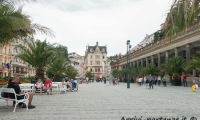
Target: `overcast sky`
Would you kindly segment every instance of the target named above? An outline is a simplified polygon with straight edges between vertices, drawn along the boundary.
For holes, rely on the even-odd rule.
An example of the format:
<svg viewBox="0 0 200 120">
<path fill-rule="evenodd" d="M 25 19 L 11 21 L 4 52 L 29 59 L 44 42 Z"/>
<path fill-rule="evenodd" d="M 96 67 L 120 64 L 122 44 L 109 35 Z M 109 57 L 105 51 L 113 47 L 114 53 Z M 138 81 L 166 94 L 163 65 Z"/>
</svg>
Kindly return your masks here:
<svg viewBox="0 0 200 120">
<path fill-rule="evenodd" d="M 143 40 L 146 34 L 151 34 L 160 29 L 160 24 L 164 22 L 167 13 L 173 0 L 38 0 L 37 3 L 26 4 L 24 7 L 24 12 L 31 16 L 34 22 L 50 28 L 54 31 L 56 37 L 52 38 L 40 35 L 34 37 L 41 40 L 47 39 L 51 43 L 58 43 L 62 45 L 67 46 L 69 52 L 75 52 L 81 55 L 85 55 L 86 45 L 94 46 L 98 40 L 100 46 L 107 45 L 108 56 L 115 55 L 120 53 L 125 54 L 126 52 L 126 42 L 128 39 L 131 41 L 131 45 L 135 46 Z"/>
</svg>

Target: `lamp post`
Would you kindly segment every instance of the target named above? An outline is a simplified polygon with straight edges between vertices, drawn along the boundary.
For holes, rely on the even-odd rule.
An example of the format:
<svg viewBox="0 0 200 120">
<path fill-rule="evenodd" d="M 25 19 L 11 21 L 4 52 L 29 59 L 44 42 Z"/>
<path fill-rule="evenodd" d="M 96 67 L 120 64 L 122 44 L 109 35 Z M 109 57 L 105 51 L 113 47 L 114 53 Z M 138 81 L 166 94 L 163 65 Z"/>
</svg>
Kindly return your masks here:
<svg viewBox="0 0 200 120">
<path fill-rule="evenodd" d="M 129 54 L 131 46 L 130 44 L 130 40 L 127 40 L 126 45 L 127 43 L 127 88 L 130 88 L 130 54 Z"/>
</svg>

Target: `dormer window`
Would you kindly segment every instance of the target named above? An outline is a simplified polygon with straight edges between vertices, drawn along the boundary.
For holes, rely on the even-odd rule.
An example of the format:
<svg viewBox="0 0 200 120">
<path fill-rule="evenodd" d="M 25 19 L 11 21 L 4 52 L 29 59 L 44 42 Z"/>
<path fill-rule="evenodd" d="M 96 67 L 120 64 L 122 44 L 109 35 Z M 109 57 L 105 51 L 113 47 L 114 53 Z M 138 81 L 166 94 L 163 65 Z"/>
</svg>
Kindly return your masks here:
<svg viewBox="0 0 200 120">
<path fill-rule="evenodd" d="M 90 52 L 93 52 L 93 49 L 91 47 Z"/>
</svg>

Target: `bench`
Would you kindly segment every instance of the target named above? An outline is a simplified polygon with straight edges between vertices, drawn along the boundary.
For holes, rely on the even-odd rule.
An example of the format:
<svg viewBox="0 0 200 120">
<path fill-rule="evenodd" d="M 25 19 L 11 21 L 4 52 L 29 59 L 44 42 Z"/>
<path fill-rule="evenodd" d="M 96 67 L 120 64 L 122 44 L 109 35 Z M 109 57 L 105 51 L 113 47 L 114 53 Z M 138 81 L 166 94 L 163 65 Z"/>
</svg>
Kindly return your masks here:
<svg viewBox="0 0 200 120">
<path fill-rule="evenodd" d="M 34 86 L 36 85 L 32 84 L 28 83 L 30 84 L 19 84 L 21 91 L 26 92 L 30 92 L 28 91 L 32 92 L 33 92 L 33 91 L 35 87 Z"/>
<path fill-rule="evenodd" d="M 13 93 L 15 97 L 15 99 L 7 98 L 0 96 L 0 99 L 6 100 L 7 104 L 8 107 L 8 100 L 11 101 L 15 101 L 15 104 L 13 112 L 15 112 L 16 106 L 20 103 L 25 103 L 27 108 L 28 111 L 28 109 L 29 95 L 27 93 L 23 94 L 16 94 L 14 89 L 12 88 L 0 88 L 0 93 L 4 92 L 5 93 Z M 21 96 L 24 95 L 24 99 L 17 100 L 17 96 Z"/>
</svg>

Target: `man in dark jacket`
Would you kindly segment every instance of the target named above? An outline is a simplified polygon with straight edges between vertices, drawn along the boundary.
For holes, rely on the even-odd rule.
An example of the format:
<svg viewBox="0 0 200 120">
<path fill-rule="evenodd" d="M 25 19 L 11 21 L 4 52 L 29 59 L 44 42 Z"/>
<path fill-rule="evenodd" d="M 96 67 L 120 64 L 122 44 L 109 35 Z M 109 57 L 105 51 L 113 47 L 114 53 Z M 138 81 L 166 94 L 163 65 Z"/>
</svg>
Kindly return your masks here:
<svg viewBox="0 0 200 120">
<path fill-rule="evenodd" d="M 17 76 L 16 75 L 8 85 L 8 88 L 13 88 L 14 89 L 16 94 L 24 94 L 21 90 L 19 86 L 19 77 Z M 31 92 L 26 93 L 29 95 L 29 99 L 28 108 L 30 109 L 31 108 L 35 108 L 35 106 L 31 105 L 31 104 L 33 97 L 33 93 Z M 20 96 L 17 96 L 17 98 L 18 100 L 23 99 L 24 99 L 24 95 Z M 15 99 L 15 95 L 14 94 L 10 94 L 10 97 L 13 99 Z M 26 108 L 25 104 L 23 104 L 22 108 Z"/>
</svg>

